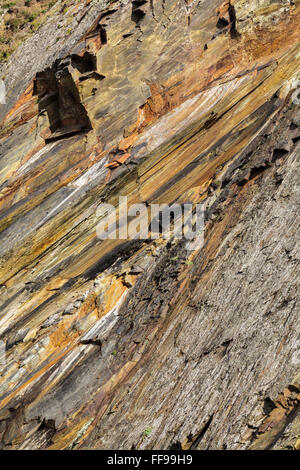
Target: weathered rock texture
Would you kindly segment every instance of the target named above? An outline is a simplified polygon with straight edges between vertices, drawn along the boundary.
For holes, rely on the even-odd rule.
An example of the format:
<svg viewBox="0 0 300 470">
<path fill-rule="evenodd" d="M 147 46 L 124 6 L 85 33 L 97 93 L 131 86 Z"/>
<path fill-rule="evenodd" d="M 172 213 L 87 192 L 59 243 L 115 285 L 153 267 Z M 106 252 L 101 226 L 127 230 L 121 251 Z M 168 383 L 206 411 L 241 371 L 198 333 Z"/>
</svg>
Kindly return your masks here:
<svg viewBox="0 0 300 470">
<path fill-rule="evenodd" d="M 7 104 L 1 107 L 0 205 L 1 339 L 7 347 L 2 360 L 0 384 L 0 431 L 2 449 L 170 449 L 257 449 L 300 448 L 299 402 L 300 398 L 299 307 L 299 154 L 300 116 L 298 92 L 300 45 L 300 1 L 244 0 L 225 1 L 151 0 L 122 1 L 81 4 L 70 34 L 63 38 L 62 28 L 57 29 L 59 13 L 22 45 L 2 68 L 8 93 Z M 188 252 L 183 241 L 158 239 L 153 241 L 98 240 L 96 208 L 102 201 L 117 205 L 120 194 L 128 196 L 128 203 L 204 202 L 206 208 L 205 245 L 200 251 Z"/>
</svg>

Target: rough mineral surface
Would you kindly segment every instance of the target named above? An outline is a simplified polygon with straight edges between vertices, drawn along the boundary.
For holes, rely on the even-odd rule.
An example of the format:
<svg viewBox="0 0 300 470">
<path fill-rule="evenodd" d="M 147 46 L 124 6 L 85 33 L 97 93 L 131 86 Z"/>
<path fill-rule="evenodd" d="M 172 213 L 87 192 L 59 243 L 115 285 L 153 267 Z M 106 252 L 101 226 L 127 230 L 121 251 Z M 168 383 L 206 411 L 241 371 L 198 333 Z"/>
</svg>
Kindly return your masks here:
<svg viewBox="0 0 300 470">
<path fill-rule="evenodd" d="M 104 1 L 72 3 L 65 13 L 59 1 L 48 21 L 29 37 L 0 69 L 7 89 L 6 104 L 0 105 L 0 370 L 0 440 L 2 449 L 300 449 L 299 225 L 300 51 L 300 0 L 128 0 Z M 99 239 L 96 232 L 99 203 L 118 205 L 119 196 L 127 196 L 129 203 L 201 203 L 205 209 L 204 247 L 189 252 L 184 241 L 161 237 L 154 240 Z"/>
</svg>

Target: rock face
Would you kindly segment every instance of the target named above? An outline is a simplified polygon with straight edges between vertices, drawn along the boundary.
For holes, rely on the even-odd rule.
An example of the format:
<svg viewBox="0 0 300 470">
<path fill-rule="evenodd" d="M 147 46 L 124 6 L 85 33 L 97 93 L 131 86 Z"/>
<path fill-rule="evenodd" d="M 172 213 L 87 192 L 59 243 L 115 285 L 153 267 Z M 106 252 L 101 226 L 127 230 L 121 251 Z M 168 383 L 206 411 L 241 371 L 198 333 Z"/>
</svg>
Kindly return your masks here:
<svg viewBox="0 0 300 470">
<path fill-rule="evenodd" d="M 74 3 L 67 14 L 57 13 L 14 53 L 2 70 L 7 92 L 6 104 L 0 106 L 0 304 L 1 373 L 0 380 L 0 436 L 3 449 L 265 449 L 300 448 L 299 236 L 300 38 L 300 0 L 242 0 L 226 1 L 152 0 Z M 127 196 L 128 203 L 165 204 L 191 202 L 205 204 L 205 245 L 197 251 L 188 251 L 182 240 L 151 240 L 99 239 L 96 234 L 98 205 L 103 202 L 118 206 L 119 196 Z M 72 24 L 72 33 L 63 35 L 68 24 Z"/>
</svg>

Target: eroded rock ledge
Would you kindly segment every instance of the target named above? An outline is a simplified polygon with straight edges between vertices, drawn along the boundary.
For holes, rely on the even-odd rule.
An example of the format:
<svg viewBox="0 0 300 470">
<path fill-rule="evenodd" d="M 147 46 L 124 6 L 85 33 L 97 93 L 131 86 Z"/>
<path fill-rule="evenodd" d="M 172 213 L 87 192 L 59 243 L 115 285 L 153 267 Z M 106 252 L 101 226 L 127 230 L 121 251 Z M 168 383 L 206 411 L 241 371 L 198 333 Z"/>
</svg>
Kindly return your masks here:
<svg viewBox="0 0 300 470">
<path fill-rule="evenodd" d="M 49 37 L 49 46 L 40 60 L 40 46 L 32 47 L 47 36 L 47 25 L 20 47 L 5 68 L 8 101 L 1 109 L 0 155 L 0 334 L 6 350 L 1 366 L 0 389 L 0 432 L 2 449 L 152 449 L 256 449 L 299 448 L 299 403 L 300 395 L 299 358 L 299 139 L 300 135 L 299 84 L 299 1 L 193 1 L 182 0 L 124 1 L 82 5 L 75 29 L 63 45 Z M 182 242 L 159 239 L 152 241 L 99 240 L 96 235 L 96 207 L 103 201 L 116 205 L 120 194 L 128 196 L 128 203 L 203 202 L 206 208 L 205 245 L 200 251 L 189 253 Z M 50 19 L 51 32 L 56 20 Z"/>
</svg>

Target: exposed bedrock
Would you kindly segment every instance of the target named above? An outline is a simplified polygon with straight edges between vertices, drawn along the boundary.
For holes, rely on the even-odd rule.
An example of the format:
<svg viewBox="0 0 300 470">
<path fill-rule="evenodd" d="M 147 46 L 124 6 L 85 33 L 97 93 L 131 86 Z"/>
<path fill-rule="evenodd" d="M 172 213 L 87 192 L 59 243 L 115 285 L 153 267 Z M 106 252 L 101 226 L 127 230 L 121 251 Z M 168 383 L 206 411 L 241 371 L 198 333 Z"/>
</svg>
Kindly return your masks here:
<svg viewBox="0 0 300 470">
<path fill-rule="evenodd" d="M 2 449 L 300 449 L 299 225 L 300 51 L 300 0 L 259 0 L 211 1 L 165 0 L 133 1 L 95 2 L 74 3 L 68 14 L 58 13 L 28 39 L 1 68 L 7 91 L 6 105 L 0 105 L 0 439 Z M 184 241 L 159 237 L 155 240 L 98 239 L 96 229 L 99 220 L 96 211 L 101 202 L 118 205 L 119 196 L 126 196 L 130 204 L 202 203 L 205 208 L 204 247 L 188 252 Z M 71 33 L 60 39 L 71 23 Z M 72 13 L 76 24 L 67 22 Z"/>
</svg>

